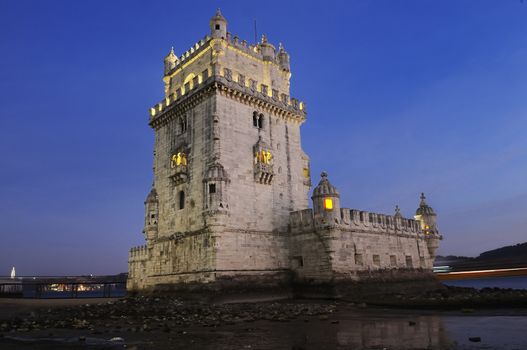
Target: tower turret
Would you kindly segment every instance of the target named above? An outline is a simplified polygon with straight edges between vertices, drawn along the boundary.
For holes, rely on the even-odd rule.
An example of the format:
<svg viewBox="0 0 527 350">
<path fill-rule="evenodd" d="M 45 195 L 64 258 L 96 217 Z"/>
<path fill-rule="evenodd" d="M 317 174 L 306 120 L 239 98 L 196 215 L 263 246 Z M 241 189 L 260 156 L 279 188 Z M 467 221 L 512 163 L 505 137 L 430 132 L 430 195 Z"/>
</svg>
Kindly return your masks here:
<svg viewBox="0 0 527 350">
<path fill-rule="evenodd" d="M 264 61 L 274 61 L 275 57 L 275 47 L 267 41 L 267 39 L 266 35 L 262 35 L 262 39 L 260 44 L 259 45 Z"/>
<path fill-rule="evenodd" d="M 322 172 L 320 181 L 313 191 L 312 199 L 315 221 L 322 224 L 338 224 L 340 220 L 340 197 L 336 188 L 329 182 L 327 172 Z"/>
<path fill-rule="evenodd" d="M 416 211 L 416 215 L 414 217 L 416 220 L 420 221 L 422 230 L 427 240 L 427 245 L 431 256 L 435 257 L 435 253 L 438 247 L 440 237 L 439 232 L 437 226 L 437 216 L 432 208 L 427 204 L 425 195 L 421 192 L 420 204 Z"/>
<path fill-rule="evenodd" d="M 143 232 L 148 243 L 152 243 L 153 240 L 157 239 L 158 231 L 158 197 L 156 189 L 153 186 L 145 201 L 145 221 L 144 228 Z"/>
<path fill-rule="evenodd" d="M 420 204 L 416 211 L 415 219 L 421 222 L 421 228 L 425 234 L 433 234 L 438 233 L 437 226 L 436 218 L 437 216 L 432 208 L 427 204 L 425 195 L 421 192 L 420 200 Z"/>
<path fill-rule="evenodd" d="M 290 72 L 290 59 L 289 55 L 285 50 L 282 44 L 280 42 L 279 46 L 279 50 L 277 56 L 277 61 L 281 69 L 284 71 Z"/>
<path fill-rule="evenodd" d="M 212 213 L 223 212 L 227 210 L 228 208 L 227 194 L 226 187 L 229 181 L 228 176 L 223 166 L 220 163 L 216 162 L 207 169 L 205 178 L 203 178 L 205 199 L 204 204 L 204 211 Z"/>
<path fill-rule="evenodd" d="M 215 15 L 211 18 L 210 22 L 211 36 L 214 38 L 226 38 L 227 36 L 227 21 L 223 16 L 221 13 L 220 9 L 218 8 Z"/>
<path fill-rule="evenodd" d="M 164 74 L 166 75 L 175 67 L 176 63 L 178 60 L 176 55 L 175 55 L 173 47 L 172 47 L 168 55 L 165 57 L 164 62 Z"/>
</svg>

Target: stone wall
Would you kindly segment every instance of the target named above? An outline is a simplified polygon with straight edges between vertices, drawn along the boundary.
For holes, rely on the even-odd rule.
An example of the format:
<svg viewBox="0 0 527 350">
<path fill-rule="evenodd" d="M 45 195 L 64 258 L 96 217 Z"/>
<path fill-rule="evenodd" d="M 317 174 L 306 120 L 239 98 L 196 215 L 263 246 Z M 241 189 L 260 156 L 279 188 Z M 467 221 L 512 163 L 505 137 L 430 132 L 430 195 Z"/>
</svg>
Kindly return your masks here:
<svg viewBox="0 0 527 350">
<path fill-rule="evenodd" d="M 291 245 L 292 267 L 298 280 L 321 282 L 339 279 L 359 280 L 365 276 L 364 272 L 397 270 L 422 270 L 431 271 L 435 257 L 429 252 L 427 241 L 431 239 L 438 240 L 436 236 L 427 236 L 421 231 L 419 222 L 409 219 L 343 208 L 338 223 L 323 223 L 315 220 L 311 209 L 304 210 L 291 213 Z"/>
</svg>

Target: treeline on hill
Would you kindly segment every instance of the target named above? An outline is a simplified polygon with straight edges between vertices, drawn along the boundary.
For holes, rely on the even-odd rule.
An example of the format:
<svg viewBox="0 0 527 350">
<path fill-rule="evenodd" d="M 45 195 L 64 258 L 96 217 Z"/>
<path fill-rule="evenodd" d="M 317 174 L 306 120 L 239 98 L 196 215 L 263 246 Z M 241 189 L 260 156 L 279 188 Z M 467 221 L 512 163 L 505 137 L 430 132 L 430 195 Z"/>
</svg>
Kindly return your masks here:
<svg viewBox="0 0 527 350">
<path fill-rule="evenodd" d="M 485 269 L 490 268 L 506 268 L 527 267 L 527 242 L 523 243 L 499 248 L 481 253 L 478 257 L 475 258 L 459 256 L 436 256 L 436 265 L 448 265 L 452 267 L 454 271 L 471 270 L 481 268 Z"/>
</svg>

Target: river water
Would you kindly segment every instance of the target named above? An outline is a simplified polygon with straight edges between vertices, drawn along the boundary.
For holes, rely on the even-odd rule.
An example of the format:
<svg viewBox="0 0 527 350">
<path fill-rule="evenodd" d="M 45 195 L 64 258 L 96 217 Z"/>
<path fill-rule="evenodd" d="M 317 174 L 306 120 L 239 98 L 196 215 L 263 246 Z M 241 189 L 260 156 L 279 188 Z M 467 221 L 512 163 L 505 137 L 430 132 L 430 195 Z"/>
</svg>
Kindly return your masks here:
<svg viewBox="0 0 527 350">
<path fill-rule="evenodd" d="M 516 289 L 527 289 L 527 276 L 515 276 L 511 277 L 502 277 L 482 278 L 468 279 L 448 281 L 443 281 L 444 284 L 452 286 L 467 287 L 477 288 L 479 289 L 487 287 L 509 288 Z"/>
</svg>

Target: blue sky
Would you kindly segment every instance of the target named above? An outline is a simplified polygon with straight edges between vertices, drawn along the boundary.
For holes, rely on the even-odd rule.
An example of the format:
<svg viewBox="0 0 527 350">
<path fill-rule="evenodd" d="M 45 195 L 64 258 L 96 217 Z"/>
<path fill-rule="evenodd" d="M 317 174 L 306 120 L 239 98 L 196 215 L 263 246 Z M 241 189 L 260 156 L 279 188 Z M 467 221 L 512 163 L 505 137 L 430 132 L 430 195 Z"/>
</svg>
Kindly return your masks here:
<svg viewBox="0 0 527 350">
<path fill-rule="evenodd" d="M 308 103 L 308 120 L 302 129 L 304 150 L 310 155 L 314 184 L 323 169 L 340 191 L 344 207 L 391 213 L 397 203 L 405 216 L 412 216 L 417 206 L 419 193 L 424 190 L 436 212 L 444 238 L 438 251 L 442 254 L 475 255 L 488 249 L 527 241 L 527 139 L 525 135 L 527 128 L 527 5 L 519 0 L 435 0 L 360 0 L 331 2 L 239 1 L 47 1 L 0 1 L 0 238 L 0 275 L 7 275 L 14 264 L 20 274 L 51 274 L 116 273 L 125 271 L 128 247 L 142 244 L 143 202 L 151 182 L 153 132 L 147 126 L 148 108 L 163 98 L 162 60 L 172 45 L 179 55 L 208 33 L 208 20 L 219 6 L 229 22 L 229 31 L 253 42 L 253 22 L 256 18 L 259 35 L 265 33 L 274 45 L 281 41 L 292 57 L 292 95 Z"/>
</svg>

